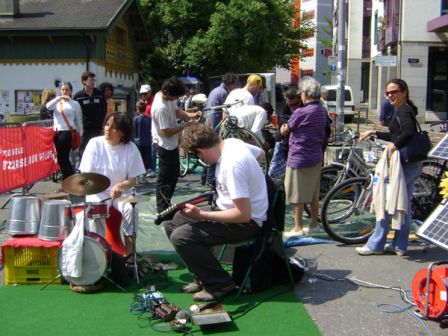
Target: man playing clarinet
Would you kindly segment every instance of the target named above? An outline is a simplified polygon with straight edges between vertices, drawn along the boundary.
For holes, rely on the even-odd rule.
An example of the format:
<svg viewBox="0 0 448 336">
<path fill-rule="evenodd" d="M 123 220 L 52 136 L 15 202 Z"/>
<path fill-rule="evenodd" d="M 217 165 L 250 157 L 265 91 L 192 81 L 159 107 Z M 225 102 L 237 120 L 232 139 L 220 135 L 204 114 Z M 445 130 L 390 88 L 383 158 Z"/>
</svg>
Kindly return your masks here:
<svg viewBox="0 0 448 336">
<path fill-rule="evenodd" d="M 235 288 L 235 284 L 231 277 L 222 267 L 212 252 L 211 247 L 228 243 L 234 243 L 252 238 L 257 236 L 266 217 L 268 202 L 265 178 L 257 159 L 264 154 L 262 149 L 246 143 L 238 139 L 228 139 L 222 140 L 219 135 L 207 126 L 200 124 L 195 124 L 185 130 L 182 139 L 181 146 L 184 150 L 194 152 L 202 159 L 211 163 L 216 163 L 216 170 L 215 174 L 217 194 L 216 205 L 200 207 L 192 204 L 186 204 L 185 208 L 177 212 L 173 219 L 163 222 L 166 233 L 176 250 L 182 258 L 194 278 L 194 282 L 182 287 L 182 292 L 193 293 L 194 301 L 214 301 L 224 296 Z"/>
</svg>

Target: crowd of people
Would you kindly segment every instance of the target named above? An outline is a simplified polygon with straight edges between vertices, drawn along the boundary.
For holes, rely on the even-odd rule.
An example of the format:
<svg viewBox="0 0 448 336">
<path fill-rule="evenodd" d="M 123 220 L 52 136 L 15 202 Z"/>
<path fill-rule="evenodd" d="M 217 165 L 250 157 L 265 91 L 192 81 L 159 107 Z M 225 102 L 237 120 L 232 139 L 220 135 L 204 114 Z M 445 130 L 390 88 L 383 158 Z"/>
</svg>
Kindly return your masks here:
<svg viewBox="0 0 448 336">
<path fill-rule="evenodd" d="M 295 227 L 284 233 L 285 238 L 318 233 L 320 174 L 323 163 L 328 119 L 326 108 L 321 99 L 323 94 L 320 84 L 313 77 L 303 77 L 299 83 L 284 90 L 285 107 L 277 112 L 278 124 L 274 128 L 273 141 L 261 140 L 265 145 L 260 148 L 237 139 L 223 139 L 219 134 L 219 126 L 224 117 L 223 110 L 212 107 L 229 104 L 229 115 L 237 117 L 245 128 L 250 129 L 263 140 L 263 127 L 269 123 L 274 108 L 260 98 L 264 88 L 262 77 L 256 74 L 249 75 L 243 87 L 239 87 L 239 77 L 231 73 L 224 74 L 221 84 L 210 92 L 204 111 L 208 110 L 205 123 L 199 122 L 204 112 L 194 106 L 195 89 L 187 90 L 182 81 L 175 77 L 166 79 L 154 95 L 149 84 L 142 85 L 139 90 L 140 98 L 135 106 L 136 116 L 132 119 L 129 114 L 117 112 L 112 99 L 114 88 L 110 83 L 101 83 L 100 90 L 95 87 L 95 74 L 87 71 L 81 77 L 84 88 L 73 95 L 71 83 L 61 83 L 59 96 L 52 90 L 44 90 L 41 118 L 53 118 L 57 156 L 64 180 L 75 173 L 70 160 L 71 127 L 82 135 L 80 171 L 101 174 L 109 178 L 112 184 L 103 192 L 86 197 L 88 202 L 107 202 L 121 213 L 123 233 L 127 255 L 134 253 L 138 216 L 129 203 L 120 200 L 122 195 L 129 195 L 139 176 L 156 177 L 156 212 L 160 213 L 169 207 L 176 188 L 180 168 L 179 147 L 212 164 L 202 173 L 202 182 L 214 186 L 217 196 L 213 205 L 201 207 L 189 204 L 163 223 L 166 234 L 192 274 L 194 281 L 182 288 L 183 292 L 192 293 L 195 301 L 207 301 L 219 299 L 234 289 L 235 284 L 211 251 L 212 246 L 241 241 L 256 237 L 267 217 L 268 201 L 265 176 L 258 162 L 261 156 L 274 149 L 274 140 L 286 158 L 284 183 L 287 204 L 291 204 Z M 383 124 L 389 127 L 388 132 L 368 131 L 361 134 L 361 140 L 373 135 L 390 142 L 387 148 L 387 159 L 392 160 L 417 130 L 415 119 L 417 109 L 409 98 L 409 90 L 404 80 L 396 79 L 387 83 L 385 95 L 387 99 L 381 117 Z M 392 242 L 385 245 L 391 216 L 378 220 L 373 234 L 366 245 L 356 249 L 360 255 L 380 254 L 388 251 L 400 255 L 406 254 L 411 217 L 410 201 L 416 179 L 421 169 L 421 162 L 398 164 L 406 185 L 407 203 L 406 215 Z M 310 204 L 311 216 L 308 227 L 303 226 L 302 216 L 305 204 Z"/>
</svg>

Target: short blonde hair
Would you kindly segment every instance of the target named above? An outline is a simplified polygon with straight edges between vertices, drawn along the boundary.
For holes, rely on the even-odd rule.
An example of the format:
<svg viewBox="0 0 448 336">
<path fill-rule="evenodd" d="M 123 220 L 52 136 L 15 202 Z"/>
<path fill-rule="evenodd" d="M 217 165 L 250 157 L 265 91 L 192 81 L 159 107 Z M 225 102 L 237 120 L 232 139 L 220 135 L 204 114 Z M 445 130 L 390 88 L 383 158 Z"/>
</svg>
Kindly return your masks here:
<svg viewBox="0 0 448 336">
<path fill-rule="evenodd" d="M 247 78 L 247 84 L 255 84 L 259 87 L 261 88 L 263 87 L 263 83 L 262 79 L 259 75 L 253 74 Z"/>
</svg>

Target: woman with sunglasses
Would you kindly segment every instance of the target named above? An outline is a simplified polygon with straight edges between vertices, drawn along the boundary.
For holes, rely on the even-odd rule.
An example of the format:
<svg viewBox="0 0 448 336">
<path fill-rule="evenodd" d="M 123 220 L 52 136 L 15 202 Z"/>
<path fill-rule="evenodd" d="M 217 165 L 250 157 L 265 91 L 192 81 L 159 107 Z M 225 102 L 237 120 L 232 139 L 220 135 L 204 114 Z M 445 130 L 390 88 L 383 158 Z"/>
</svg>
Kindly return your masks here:
<svg viewBox="0 0 448 336">
<path fill-rule="evenodd" d="M 389 132 L 368 131 L 364 132 L 360 135 L 360 140 L 376 135 L 378 139 L 384 140 L 390 142 L 386 148 L 388 161 L 391 158 L 393 153 L 406 145 L 417 131 L 416 120 L 416 116 L 418 112 L 416 107 L 410 99 L 408 86 L 404 80 L 400 79 L 392 79 L 386 85 L 386 90 L 385 94 L 396 111 L 388 126 Z M 411 199 L 415 186 L 415 182 L 421 171 L 422 167 L 422 161 L 402 163 L 402 167 L 407 193 L 407 210 L 404 220 L 399 230 L 395 230 L 394 237 L 390 244 L 386 244 L 386 240 L 389 229 L 390 217 L 387 213 L 385 219 L 377 221 L 375 229 L 372 235 L 365 246 L 356 248 L 357 252 L 361 255 L 366 255 L 383 254 L 385 251 L 391 253 L 402 256 L 407 254 L 409 232 L 412 220 L 411 205 Z"/>
<path fill-rule="evenodd" d="M 55 134 L 54 141 L 57 154 L 57 160 L 61 170 L 63 178 L 64 179 L 74 174 L 74 170 L 70 161 L 71 141 L 71 134 L 69 126 L 79 132 L 82 137 L 83 131 L 83 127 L 81 113 L 81 108 L 78 102 L 71 97 L 73 89 L 71 82 L 61 83 L 60 90 L 60 95 L 51 100 L 46 104 L 46 108 L 51 111 L 53 111 L 53 117 Z"/>
</svg>

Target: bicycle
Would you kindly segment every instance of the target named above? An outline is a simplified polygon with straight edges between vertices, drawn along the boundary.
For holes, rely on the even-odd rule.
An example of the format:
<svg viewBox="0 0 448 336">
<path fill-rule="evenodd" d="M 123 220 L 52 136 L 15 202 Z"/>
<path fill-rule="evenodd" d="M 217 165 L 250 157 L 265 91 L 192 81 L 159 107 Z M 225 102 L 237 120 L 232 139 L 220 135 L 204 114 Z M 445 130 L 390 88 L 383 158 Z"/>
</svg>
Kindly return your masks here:
<svg viewBox="0 0 448 336">
<path fill-rule="evenodd" d="M 262 143 L 254 133 L 242 127 L 238 126 L 238 118 L 229 115 L 228 109 L 234 105 L 241 103 L 238 101 L 233 103 L 211 107 L 202 111 L 210 110 L 212 114 L 214 109 L 223 109 L 223 120 L 218 124 L 214 130 L 218 132 L 223 139 L 232 138 L 237 138 L 263 149 Z M 183 177 L 192 172 L 199 166 L 208 167 L 208 163 L 199 158 L 195 153 L 187 152 L 187 153 L 180 148 L 179 152 L 181 167 L 180 176 Z M 267 175 L 268 165 L 268 160 L 266 154 L 265 154 L 259 164 Z M 206 115 L 203 114 L 199 122 L 205 122 Z"/>
<path fill-rule="evenodd" d="M 365 151 L 360 145 L 358 132 L 354 132 L 348 127 L 344 132 L 344 138 L 349 138 L 344 143 L 337 156 L 338 160 L 331 163 L 321 169 L 321 175 L 319 195 L 319 200 L 322 202 L 331 189 L 343 181 L 353 177 L 366 176 L 369 169 L 373 167 L 373 164 L 377 162 L 384 148 L 383 144 L 378 142 L 373 136 L 367 143 L 367 150 Z M 307 215 L 310 216 L 310 210 L 307 204 L 305 204 L 304 209 Z M 364 159 L 364 153 L 367 154 L 368 160 Z"/>
<path fill-rule="evenodd" d="M 360 244 L 365 243 L 373 232 L 376 222 L 375 214 L 371 212 L 372 190 L 374 174 L 374 170 L 372 167 L 364 177 L 360 176 L 347 179 L 334 186 L 329 192 L 323 201 L 320 214 L 323 227 L 330 237 L 345 244 Z M 411 202 L 411 206 L 414 219 L 424 220 L 433 210 L 438 204 L 441 197 L 438 192 L 438 187 L 446 166 L 446 162 L 441 163 L 436 160 L 430 160 L 423 161 L 422 174 L 417 178 L 415 190 Z"/>
</svg>

